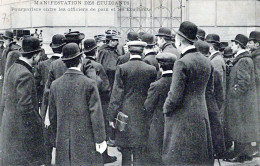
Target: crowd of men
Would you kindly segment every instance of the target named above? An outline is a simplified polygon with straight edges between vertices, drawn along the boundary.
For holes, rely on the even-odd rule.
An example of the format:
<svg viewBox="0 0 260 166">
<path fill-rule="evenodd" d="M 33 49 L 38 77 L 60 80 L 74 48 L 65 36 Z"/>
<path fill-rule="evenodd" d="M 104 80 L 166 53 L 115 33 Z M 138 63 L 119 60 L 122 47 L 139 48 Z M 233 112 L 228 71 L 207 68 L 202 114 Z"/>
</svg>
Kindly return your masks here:
<svg viewBox="0 0 260 166">
<path fill-rule="evenodd" d="M 8 30 L 0 36 L 0 53 L 1 65 L 0 70 L 1 96 L 0 121 L 1 125 L 0 136 L 0 165 L 51 165 L 53 147 L 56 147 L 56 165 L 102 165 L 116 161 L 117 157 L 108 155 L 107 146 L 116 147 L 122 154 L 122 166 L 135 165 L 214 165 L 214 159 L 221 159 L 231 162 L 240 162 L 251 161 L 254 157 L 259 156 L 260 92 L 260 32 L 254 30 L 248 37 L 242 34 L 238 34 L 229 42 L 221 42 L 219 34 L 208 34 L 192 22 L 186 21 L 180 24 L 178 31 L 173 32 L 168 28 L 160 28 L 157 34 L 129 32 L 127 36 L 127 41 L 119 44 L 119 36 L 116 30 L 108 30 L 103 34 L 84 40 L 85 35 L 77 31 L 54 35 L 50 46 L 54 53 L 48 58 L 41 46 L 41 42 L 38 35 L 31 35 L 25 30 L 14 32 Z"/>
</svg>

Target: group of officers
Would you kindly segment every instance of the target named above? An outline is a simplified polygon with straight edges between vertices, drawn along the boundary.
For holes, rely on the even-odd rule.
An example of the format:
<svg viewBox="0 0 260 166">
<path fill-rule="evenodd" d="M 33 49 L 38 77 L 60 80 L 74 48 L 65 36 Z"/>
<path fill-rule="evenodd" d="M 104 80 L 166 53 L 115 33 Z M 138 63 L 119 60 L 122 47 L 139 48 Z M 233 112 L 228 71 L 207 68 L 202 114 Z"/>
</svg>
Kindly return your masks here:
<svg viewBox="0 0 260 166">
<path fill-rule="evenodd" d="M 122 154 L 122 165 L 214 165 L 214 159 L 221 159 L 232 162 L 243 162 L 252 160 L 254 156 L 259 156 L 260 92 L 260 32 L 256 31 L 251 32 L 249 37 L 239 33 L 228 45 L 221 43 L 219 35 L 215 34 L 206 34 L 204 30 L 199 28 L 193 22 L 185 21 L 174 34 L 167 28 L 160 28 L 157 34 L 128 32 L 126 43 L 119 44 L 118 32 L 114 30 L 107 30 L 104 35 L 97 35 L 92 39 L 87 39 L 82 43 L 85 36 L 78 31 L 53 35 L 50 46 L 54 52 L 48 59 L 41 47 L 41 43 L 37 36 L 25 35 L 20 35 L 14 39 L 13 32 L 8 30 L 0 36 L 1 78 L 1 102 L 0 117 L 1 121 L 0 142 L 0 159 L 1 165 L 51 165 L 53 147 L 56 147 L 56 165 L 100 165 L 117 161 L 116 157 L 108 155 L 107 146 L 116 146 Z"/>
</svg>

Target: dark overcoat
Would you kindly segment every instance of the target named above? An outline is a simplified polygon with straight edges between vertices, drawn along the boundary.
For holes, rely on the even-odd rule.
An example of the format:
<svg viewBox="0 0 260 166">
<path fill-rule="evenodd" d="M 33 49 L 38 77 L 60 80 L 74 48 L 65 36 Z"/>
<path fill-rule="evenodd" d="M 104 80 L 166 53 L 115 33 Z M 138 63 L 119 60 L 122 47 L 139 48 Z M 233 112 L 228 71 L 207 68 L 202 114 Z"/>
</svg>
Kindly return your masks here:
<svg viewBox="0 0 260 166">
<path fill-rule="evenodd" d="M 155 52 L 149 52 L 148 55 L 147 53 L 143 59 L 144 62 L 150 65 L 154 65 L 152 66 L 156 67 L 156 70 L 159 71 L 159 67 L 157 59 L 154 57 L 158 54 Z"/>
<path fill-rule="evenodd" d="M 42 125 L 42 121 L 38 110 L 36 89 L 35 82 L 32 72 L 32 68 L 26 63 L 20 60 L 19 60 L 14 64 L 13 64 L 7 72 L 5 76 L 3 96 L 4 106 L 4 110 L 2 120 L 0 144 L 1 148 L 1 165 L 29 165 L 31 164 L 42 165 L 44 160 L 43 134 Z"/>
<path fill-rule="evenodd" d="M 205 98 L 206 88 L 210 79 L 213 79 L 210 61 L 203 55 L 197 51 L 195 47 L 185 52 L 180 59 L 176 61 L 174 66 L 171 87 L 163 109 L 164 113 L 166 114 L 163 147 L 163 162 L 167 165 L 213 165 L 214 162 L 212 142 L 208 112 Z"/>
<path fill-rule="evenodd" d="M 130 53 L 126 53 L 126 54 L 119 56 L 117 61 L 117 65 L 120 65 L 125 63 L 129 61 L 130 57 Z"/>
<path fill-rule="evenodd" d="M 50 93 L 50 109 L 49 107 L 50 121 L 52 126 L 57 129 L 56 134 L 56 165 L 64 166 L 65 165 L 103 165 L 101 154 L 97 152 L 95 143 L 100 143 L 106 140 L 103 114 L 100 99 L 95 81 L 86 77 L 82 72 L 72 69 L 68 69 L 64 75 L 52 83 Z"/>
<path fill-rule="evenodd" d="M 258 49 L 253 52 L 252 53 L 251 57 L 252 57 L 254 63 L 254 67 L 256 82 L 257 97 L 258 109 L 258 117 L 259 125 L 257 126 L 260 126 L 260 46 Z M 260 130 L 260 127 L 259 128 Z M 260 134 L 260 131 L 259 132 Z"/>
<path fill-rule="evenodd" d="M 147 138 L 148 134 L 147 125 L 147 113 L 144 109 L 144 103 L 146 99 L 148 90 L 151 82 L 155 81 L 156 77 L 156 68 L 143 62 L 139 59 L 131 59 L 130 61 L 124 64 L 118 66 L 116 71 L 115 82 L 112 92 L 109 107 L 109 120 L 113 122 L 116 117 L 118 112 L 122 112 L 129 116 L 126 131 L 122 132 L 116 130 L 116 144 L 121 147 L 142 147 L 146 145 Z"/>
<path fill-rule="evenodd" d="M 116 67 L 117 62 L 119 55 L 116 48 L 113 48 L 107 45 L 105 45 L 105 47 L 101 50 L 100 50 L 98 54 L 97 61 L 99 63 L 103 66 L 109 79 L 110 85 L 112 86 L 114 82 Z"/>
<path fill-rule="evenodd" d="M 149 115 L 149 120 L 151 116 L 151 121 L 149 121 L 149 134 L 147 144 L 147 155 L 148 157 L 147 164 L 152 165 L 161 165 L 162 163 L 162 150 L 163 144 L 164 124 L 163 105 L 167 97 L 170 87 L 172 78 L 172 74 L 171 73 L 163 75 L 157 82 L 151 83 L 151 84 L 149 89 L 147 98 L 144 104 L 145 108 Z"/>
<path fill-rule="evenodd" d="M 257 99 L 255 77 L 254 66 L 253 61 L 249 54 L 250 53 L 246 51 L 236 56 L 233 62 L 233 66 L 231 69 L 229 81 L 229 85 L 227 93 L 227 105 L 228 103 L 227 109 L 225 113 L 225 120 L 228 134 L 232 140 L 237 142 L 244 143 L 253 142 L 259 140 L 258 130 L 259 126 L 258 120 Z"/>
<path fill-rule="evenodd" d="M 21 55 L 21 53 L 17 50 L 13 50 L 15 51 L 10 51 L 7 56 L 6 61 L 4 75 L 10 67 L 18 60 Z"/>
<path fill-rule="evenodd" d="M 53 81 L 60 77 L 66 72 L 67 68 L 65 64 L 62 60 L 63 59 L 58 59 L 54 61 L 52 61 L 49 70 L 48 78 L 47 81 L 45 85 L 43 98 L 41 110 L 41 115 L 44 119 L 45 116 L 48 104 L 48 99 L 50 87 Z M 96 73 L 94 68 L 90 60 L 85 60 L 83 65 L 81 69 L 86 76 L 94 80 L 96 80 Z"/>
<path fill-rule="evenodd" d="M 172 42 L 168 42 L 164 44 L 161 49 L 163 53 L 171 53 L 177 56 L 178 60 L 180 58 L 180 54 L 177 49 L 173 46 Z"/>
</svg>

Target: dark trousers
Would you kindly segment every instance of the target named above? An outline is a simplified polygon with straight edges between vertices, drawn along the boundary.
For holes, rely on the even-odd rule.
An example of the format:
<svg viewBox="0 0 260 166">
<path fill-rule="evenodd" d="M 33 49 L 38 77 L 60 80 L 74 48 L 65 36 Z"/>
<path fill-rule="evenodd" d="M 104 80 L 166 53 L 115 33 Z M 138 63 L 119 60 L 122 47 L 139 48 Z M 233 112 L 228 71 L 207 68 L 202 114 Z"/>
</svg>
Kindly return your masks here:
<svg viewBox="0 0 260 166">
<path fill-rule="evenodd" d="M 46 157 L 45 164 L 46 166 L 50 166 L 51 165 L 52 155 L 52 151 L 55 144 L 55 136 L 53 131 L 52 128 L 49 127 L 48 129 L 44 128 L 44 144 L 46 153 Z"/>
<path fill-rule="evenodd" d="M 143 164 L 143 148 L 121 148 L 122 158 L 122 166 L 131 166 L 132 162 L 131 156 L 133 155 L 133 165 L 136 166 L 142 166 Z"/>
</svg>

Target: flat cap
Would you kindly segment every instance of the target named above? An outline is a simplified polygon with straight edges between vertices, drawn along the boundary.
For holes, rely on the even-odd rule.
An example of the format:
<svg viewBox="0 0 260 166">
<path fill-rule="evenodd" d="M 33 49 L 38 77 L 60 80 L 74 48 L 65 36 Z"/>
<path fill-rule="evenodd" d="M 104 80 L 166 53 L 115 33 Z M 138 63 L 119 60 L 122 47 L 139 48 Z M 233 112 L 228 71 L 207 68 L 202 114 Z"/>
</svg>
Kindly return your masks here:
<svg viewBox="0 0 260 166">
<path fill-rule="evenodd" d="M 169 53 L 161 53 L 157 54 L 155 58 L 157 59 L 160 64 L 161 62 L 164 63 L 170 64 L 174 64 L 177 59 L 177 56 L 175 54 Z"/>
</svg>

